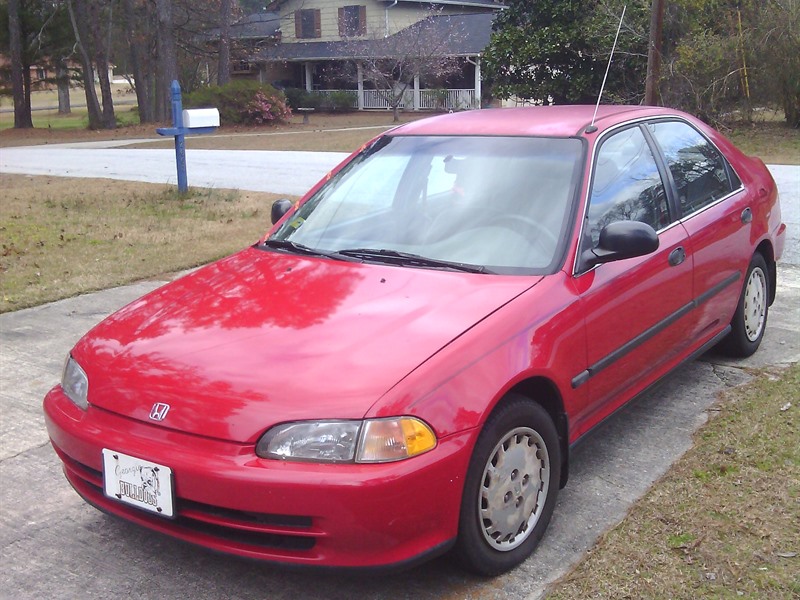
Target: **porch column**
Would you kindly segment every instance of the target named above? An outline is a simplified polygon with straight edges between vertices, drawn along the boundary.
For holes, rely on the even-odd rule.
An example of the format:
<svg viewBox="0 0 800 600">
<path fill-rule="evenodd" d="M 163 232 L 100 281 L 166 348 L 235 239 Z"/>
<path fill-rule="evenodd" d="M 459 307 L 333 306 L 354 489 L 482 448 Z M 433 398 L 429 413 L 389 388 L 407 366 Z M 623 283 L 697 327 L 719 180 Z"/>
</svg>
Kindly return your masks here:
<svg viewBox="0 0 800 600">
<path fill-rule="evenodd" d="M 476 57 L 474 64 L 475 79 L 474 83 L 476 108 L 481 109 L 481 99 L 482 95 L 481 80 L 481 76 L 480 57 Z"/>
<path fill-rule="evenodd" d="M 357 96 L 358 110 L 364 110 L 364 93 L 363 68 L 361 62 L 357 62 Z"/>
<path fill-rule="evenodd" d="M 305 88 L 307 92 L 313 92 L 313 63 L 309 62 L 304 63 L 305 77 Z"/>
<path fill-rule="evenodd" d="M 414 80 L 413 105 L 413 110 L 417 112 L 420 108 L 420 94 L 419 79 L 419 75 L 415 75 Z"/>
</svg>

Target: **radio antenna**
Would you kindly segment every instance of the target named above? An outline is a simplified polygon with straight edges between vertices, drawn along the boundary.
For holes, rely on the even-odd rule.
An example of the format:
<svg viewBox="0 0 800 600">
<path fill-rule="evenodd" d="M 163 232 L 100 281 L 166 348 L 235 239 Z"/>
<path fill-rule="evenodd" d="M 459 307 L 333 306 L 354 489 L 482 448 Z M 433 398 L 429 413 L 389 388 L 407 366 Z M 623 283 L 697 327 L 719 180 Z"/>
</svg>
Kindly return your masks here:
<svg viewBox="0 0 800 600">
<path fill-rule="evenodd" d="M 592 120 L 590 126 L 585 129 L 586 133 L 591 133 L 597 130 L 597 129 L 594 125 L 604 89 L 612 61 L 626 10 L 626 5 L 623 5 L 623 9 L 618 26 L 608 63 L 601 86 Z"/>
</svg>

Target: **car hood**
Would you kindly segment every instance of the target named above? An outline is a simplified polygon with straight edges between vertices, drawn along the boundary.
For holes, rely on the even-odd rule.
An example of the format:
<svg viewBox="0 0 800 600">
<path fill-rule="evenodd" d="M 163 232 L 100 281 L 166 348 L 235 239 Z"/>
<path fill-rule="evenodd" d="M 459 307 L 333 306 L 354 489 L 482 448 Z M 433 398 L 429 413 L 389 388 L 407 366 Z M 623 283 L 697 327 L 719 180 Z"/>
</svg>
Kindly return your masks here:
<svg viewBox="0 0 800 600">
<path fill-rule="evenodd" d="M 269 426 L 284 421 L 329 418 L 361 418 L 384 393 L 445 345 L 541 279 L 537 277 L 494 276 L 346 262 L 276 253 L 251 248 L 183 277 L 130 304 L 98 325 L 78 343 L 72 353 L 89 377 L 89 403 L 136 420 L 149 421 L 152 407 L 159 402 L 171 406 L 161 425 L 168 428 L 250 444 Z"/>
</svg>

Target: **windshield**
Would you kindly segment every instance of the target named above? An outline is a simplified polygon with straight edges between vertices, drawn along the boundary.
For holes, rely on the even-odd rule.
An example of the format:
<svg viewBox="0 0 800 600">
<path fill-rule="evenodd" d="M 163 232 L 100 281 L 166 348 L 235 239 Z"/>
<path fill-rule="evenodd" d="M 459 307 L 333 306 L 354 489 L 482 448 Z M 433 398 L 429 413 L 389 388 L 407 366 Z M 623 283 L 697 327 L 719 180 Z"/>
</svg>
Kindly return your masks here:
<svg viewBox="0 0 800 600">
<path fill-rule="evenodd" d="M 349 163 L 304 204 L 266 242 L 273 247 L 294 247 L 323 254 L 399 264 L 411 255 L 416 260 L 408 265 L 447 268 L 447 262 L 463 268 L 475 266 L 479 272 L 508 273 L 544 273 L 554 271 L 561 259 L 581 165 L 582 143 L 575 138 L 480 137 L 450 136 L 389 136 L 380 139 Z"/>
</svg>

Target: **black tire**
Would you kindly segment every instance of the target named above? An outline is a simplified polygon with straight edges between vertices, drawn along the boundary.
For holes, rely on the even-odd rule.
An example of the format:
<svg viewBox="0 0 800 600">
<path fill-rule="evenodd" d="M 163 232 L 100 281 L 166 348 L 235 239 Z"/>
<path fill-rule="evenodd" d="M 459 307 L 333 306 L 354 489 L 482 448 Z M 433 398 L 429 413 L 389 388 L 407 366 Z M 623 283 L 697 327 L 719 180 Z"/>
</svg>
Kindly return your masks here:
<svg viewBox="0 0 800 600">
<path fill-rule="evenodd" d="M 766 327 L 769 307 L 769 271 L 764 258 L 760 253 L 756 253 L 752 258 L 746 274 L 743 287 L 735 313 L 731 322 L 731 331 L 720 343 L 719 348 L 722 352 L 730 356 L 742 358 L 748 357 L 755 353 L 763 338 Z"/>
<path fill-rule="evenodd" d="M 454 552 L 466 570 L 484 576 L 494 576 L 509 570 L 524 561 L 538 545 L 551 518 L 560 483 L 561 455 L 557 431 L 548 413 L 539 405 L 520 395 L 509 394 L 489 417 L 476 443 L 467 473 L 461 505 L 458 537 Z M 490 470 L 496 470 L 496 477 L 491 477 Z"/>
</svg>

